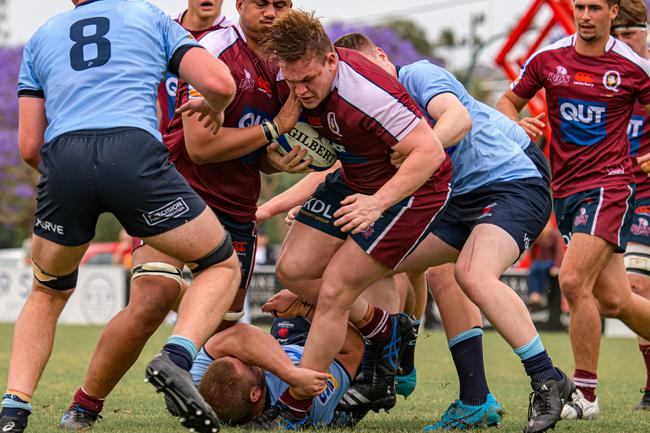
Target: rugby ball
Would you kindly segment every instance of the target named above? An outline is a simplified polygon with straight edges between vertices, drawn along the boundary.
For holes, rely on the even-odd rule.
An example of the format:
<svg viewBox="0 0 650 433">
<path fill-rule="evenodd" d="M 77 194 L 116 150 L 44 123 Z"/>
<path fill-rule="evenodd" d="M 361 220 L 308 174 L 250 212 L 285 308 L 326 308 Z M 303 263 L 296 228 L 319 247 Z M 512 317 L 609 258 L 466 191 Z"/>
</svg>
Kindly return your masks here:
<svg viewBox="0 0 650 433">
<path fill-rule="evenodd" d="M 279 144 L 280 153 L 286 154 L 297 146 L 307 150 L 307 155 L 314 159 L 308 168 L 318 171 L 322 171 L 331 167 L 337 161 L 337 156 L 331 142 L 324 137 L 320 136 L 320 134 L 306 122 L 299 121 L 290 132 L 279 137 L 276 140 Z"/>
</svg>

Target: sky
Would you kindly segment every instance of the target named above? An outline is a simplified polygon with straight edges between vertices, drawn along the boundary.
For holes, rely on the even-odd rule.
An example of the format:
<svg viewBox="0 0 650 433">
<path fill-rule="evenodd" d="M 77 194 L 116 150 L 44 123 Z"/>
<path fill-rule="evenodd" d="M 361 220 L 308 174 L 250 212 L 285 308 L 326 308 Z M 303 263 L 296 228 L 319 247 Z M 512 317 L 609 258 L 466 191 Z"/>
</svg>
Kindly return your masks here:
<svg viewBox="0 0 650 433">
<path fill-rule="evenodd" d="M 435 39 L 444 27 L 452 27 L 461 38 L 469 33 L 470 15 L 483 12 L 485 20 L 478 29 L 481 36 L 485 39 L 502 32 L 516 21 L 531 4 L 533 0 L 403 0 L 399 1 L 377 0 L 294 0 L 294 7 L 316 11 L 326 23 L 335 21 L 375 23 L 388 15 L 400 15 L 413 19 L 426 29 L 430 39 Z M 37 28 L 51 16 L 73 7 L 69 0 L 8 0 L 8 20 L 10 36 L 9 45 L 23 44 Z M 149 0 L 171 15 L 187 6 L 187 2 L 183 0 Z M 223 11 L 231 18 L 236 18 L 237 14 L 234 6 L 235 0 L 224 0 Z M 482 63 L 489 63 L 500 44 L 496 42 L 492 49 L 487 49 L 481 59 Z M 470 55 L 466 52 L 454 53 L 453 60 L 459 65 L 467 62 Z"/>
</svg>

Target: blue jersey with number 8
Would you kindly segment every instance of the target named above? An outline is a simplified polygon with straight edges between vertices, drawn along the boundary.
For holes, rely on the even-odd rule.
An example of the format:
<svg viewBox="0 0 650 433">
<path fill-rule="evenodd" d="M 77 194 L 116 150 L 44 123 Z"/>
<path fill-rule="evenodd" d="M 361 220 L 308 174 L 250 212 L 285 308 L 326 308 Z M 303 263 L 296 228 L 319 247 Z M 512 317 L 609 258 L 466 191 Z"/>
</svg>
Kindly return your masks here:
<svg viewBox="0 0 650 433">
<path fill-rule="evenodd" d="M 141 0 L 89 0 L 70 11 L 53 17 L 36 32 L 25 46 L 18 84 L 18 96 L 44 97 L 48 126 L 45 135 L 45 142 L 67 132 L 85 129 L 103 129 L 117 127 L 135 127 L 145 130 L 160 140 L 155 109 L 158 85 L 166 72 L 170 61 L 180 47 L 199 46 L 188 32 L 153 5 Z"/>
</svg>

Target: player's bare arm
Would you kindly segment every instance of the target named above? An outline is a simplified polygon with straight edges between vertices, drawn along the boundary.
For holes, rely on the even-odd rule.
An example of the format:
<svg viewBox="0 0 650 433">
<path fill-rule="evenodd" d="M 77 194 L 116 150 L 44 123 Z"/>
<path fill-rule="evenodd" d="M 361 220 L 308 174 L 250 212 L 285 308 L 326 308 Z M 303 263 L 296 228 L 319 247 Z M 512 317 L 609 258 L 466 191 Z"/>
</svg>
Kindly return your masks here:
<svg viewBox="0 0 650 433">
<path fill-rule="evenodd" d="M 292 386 L 296 386 L 304 392 L 308 392 L 313 396 L 317 395 L 324 391 L 329 374 L 296 367 L 278 343 L 271 335 L 257 327 L 240 323 L 218 334 L 210 340 L 205 349 L 216 359 L 226 356 L 232 356 L 250 365 L 255 365 L 274 374 Z"/>
<path fill-rule="evenodd" d="M 325 179 L 328 174 L 337 170 L 342 166 L 338 160 L 329 170 L 310 173 L 290 188 L 280 194 L 276 195 L 270 200 L 259 207 L 256 214 L 258 223 L 265 221 L 276 215 L 286 212 L 293 208 L 302 204 Z M 295 147 L 287 156 L 299 149 L 299 147 Z"/>
<path fill-rule="evenodd" d="M 216 163 L 235 159 L 251 153 L 269 143 L 269 137 L 265 134 L 266 129 L 261 125 L 255 125 L 244 128 L 221 128 L 216 135 L 210 133 L 195 116 L 183 114 L 183 127 L 187 151 L 191 159 L 198 164 Z M 297 121 L 300 114 L 301 106 L 299 100 L 291 94 L 289 98 L 273 121 L 270 127 L 277 128 L 278 136 L 290 131 Z"/>
<path fill-rule="evenodd" d="M 544 134 L 543 130 L 546 126 L 542 120 L 545 116 L 545 112 L 533 117 L 519 118 L 519 112 L 525 107 L 529 100 L 520 97 L 511 90 L 509 89 L 501 96 L 496 105 L 497 110 L 501 112 L 508 117 L 519 124 L 526 132 L 534 138 Z"/>
<path fill-rule="evenodd" d="M 45 101 L 43 98 L 31 97 L 19 97 L 19 119 L 18 142 L 22 159 L 33 168 L 38 171 L 38 166 L 40 162 L 39 150 L 44 142 L 44 134 L 48 124 L 45 111 Z"/>
<path fill-rule="evenodd" d="M 473 125 L 472 120 L 468 111 L 454 94 L 450 93 L 444 93 L 433 97 L 426 107 L 428 112 L 436 122 L 433 129 L 434 132 L 442 144 L 444 148 L 450 147 L 455 145 L 469 133 Z"/>
<path fill-rule="evenodd" d="M 343 232 L 350 231 L 354 234 L 362 232 L 378 219 L 385 210 L 411 194 L 426 182 L 445 160 L 445 152 L 440 141 L 433 132 L 426 121 L 420 121 L 418 125 L 400 142 L 393 146 L 394 150 L 407 156 L 393 177 L 387 182 L 373 195 L 355 194 L 348 197 L 342 202 L 342 207 L 333 215 L 337 218 L 335 225 L 340 227 Z"/>
<path fill-rule="evenodd" d="M 199 113 L 198 120 L 208 119 L 204 126 L 210 128 L 213 134 L 217 132 L 223 122 L 223 112 L 233 99 L 236 91 L 236 86 L 228 67 L 220 60 L 201 48 L 191 48 L 182 58 L 179 67 L 180 78 L 189 83 L 203 95 L 204 99 L 191 100 L 179 108 L 177 112 L 190 114 Z"/>
</svg>

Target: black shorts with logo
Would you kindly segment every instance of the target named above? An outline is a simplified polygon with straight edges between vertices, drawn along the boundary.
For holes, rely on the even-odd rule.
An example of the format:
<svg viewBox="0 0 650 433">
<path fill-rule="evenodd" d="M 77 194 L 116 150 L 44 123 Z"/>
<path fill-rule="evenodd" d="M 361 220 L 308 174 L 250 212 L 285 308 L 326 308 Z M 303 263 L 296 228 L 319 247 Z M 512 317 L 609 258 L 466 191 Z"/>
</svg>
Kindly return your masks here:
<svg viewBox="0 0 650 433">
<path fill-rule="evenodd" d="M 97 220 L 100 213 L 109 212 L 115 216 L 130 235 L 143 238 L 158 235 L 184 224 L 202 213 L 206 205 L 169 161 L 167 147 L 144 130 L 133 128 L 113 128 L 93 130 L 82 130 L 64 134 L 43 145 L 40 152 L 42 160 L 39 167 L 42 174 L 37 189 L 37 202 L 34 231 L 36 235 L 61 245 L 76 246 L 87 243 L 94 237 Z"/>
<path fill-rule="evenodd" d="M 213 208 L 211 208 L 226 230 L 230 233 L 232 240 L 232 244 L 239 260 L 242 273 L 242 276 L 239 289 L 247 290 L 254 270 L 257 241 L 256 234 L 256 222 L 239 222 Z"/>
</svg>

